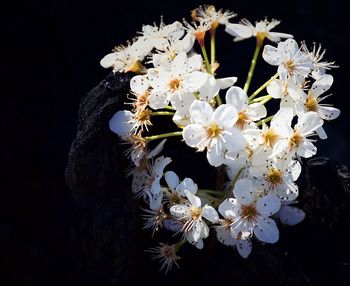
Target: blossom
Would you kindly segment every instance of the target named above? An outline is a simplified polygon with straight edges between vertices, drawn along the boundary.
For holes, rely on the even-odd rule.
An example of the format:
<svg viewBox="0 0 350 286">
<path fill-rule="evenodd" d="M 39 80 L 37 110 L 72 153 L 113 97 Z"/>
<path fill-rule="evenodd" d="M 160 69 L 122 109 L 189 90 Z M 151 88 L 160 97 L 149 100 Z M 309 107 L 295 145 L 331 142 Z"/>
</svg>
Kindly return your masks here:
<svg viewBox="0 0 350 286">
<path fill-rule="evenodd" d="M 162 199 L 163 197 L 163 193 L 161 188 L 160 181 L 163 176 L 163 172 L 165 168 L 172 160 L 168 157 L 161 156 L 151 161 L 153 162 L 146 161 L 144 166 L 137 168 L 133 174 L 132 189 L 133 193 L 137 196 L 148 200 L 150 205 L 150 209 L 155 210 L 160 208 Z"/>
<path fill-rule="evenodd" d="M 267 113 L 265 106 L 263 104 L 259 103 L 248 104 L 248 97 L 245 91 L 239 87 L 234 87 L 229 88 L 226 94 L 226 104 L 234 106 L 238 112 L 238 118 L 236 122 L 236 127 L 240 129 L 244 129 L 247 125 L 264 117 L 266 117 Z"/>
<path fill-rule="evenodd" d="M 227 24 L 231 18 L 236 17 L 234 16 L 238 15 L 228 10 L 224 11 L 221 9 L 217 11 L 214 5 L 200 5 L 200 6 L 192 11 L 192 19 L 196 21 L 206 21 L 211 23 L 211 28 L 214 29 L 220 24 Z"/>
<path fill-rule="evenodd" d="M 177 110 L 190 105 L 194 99 L 193 93 L 197 91 L 204 84 L 207 79 L 207 74 L 199 71 L 202 64 L 202 60 L 200 55 L 195 55 L 189 58 L 187 56 L 185 52 L 183 52 L 176 56 L 172 64 L 170 71 L 159 69 L 149 69 L 148 74 L 149 82 L 153 89 L 150 96 L 149 100 L 151 108 L 156 109 L 164 108 L 171 101 L 172 106 Z"/>
<path fill-rule="evenodd" d="M 195 100 L 190 108 L 190 112 L 192 124 L 186 126 L 183 131 L 183 138 L 188 146 L 197 148 L 198 151 L 203 151 L 207 148 L 207 159 L 212 166 L 220 166 L 224 161 L 226 151 L 237 152 L 243 149 L 245 145 L 245 140 L 240 131 L 236 128 L 234 126 L 238 118 L 238 111 L 231 105 L 221 104 L 214 112 L 208 103 Z"/>
<path fill-rule="evenodd" d="M 303 83 L 305 79 L 311 71 L 313 65 L 311 60 L 308 55 L 302 52 L 299 48 L 297 42 L 293 39 L 287 39 L 286 41 L 278 43 L 277 48 L 270 45 L 265 45 L 263 52 L 263 56 L 264 60 L 270 64 L 278 67 L 278 72 L 280 79 L 286 81 L 290 77 L 292 77 L 295 83 L 299 84 Z"/>
<path fill-rule="evenodd" d="M 328 104 L 321 104 L 321 102 L 329 96 L 320 96 L 328 90 L 331 86 L 333 82 L 333 77 L 327 74 L 318 78 L 312 85 L 307 94 L 303 93 L 302 95 L 302 99 L 297 103 L 296 108 L 297 114 L 300 115 L 309 111 L 316 112 L 321 119 L 326 120 L 332 120 L 337 118 L 340 114 L 340 110 L 331 106 Z M 316 130 L 321 139 L 326 139 L 327 136 L 322 127 L 321 127 Z"/>
<path fill-rule="evenodd" d="M 125 72 L 123 73 L 132 72 L 138 72 L 142 70 L 141 60 L 142 62 L 145 57 L 149 54 L 153 47 L 147 42 L 145 38 L 139 38 L 132 43 L 130 43 L 126 46 L 120 46 L 115 48 L 113 52 L 106 55 L 100 62 L 101 66 L 105 68 L 109 68 L 113 67 L 113 72 Z"/>
<path fill-rule="evenodd" d="M 317 80 L 320 77 L 325 74 L 327 70 L 329 70 L 333 68 L 337 68 L 340 66 L 335 65 L 335 63 L 333 60 L 332 62 L 322 61 L 325 54 L 326 50 L 322 50 L 322 46 L 321 44 L 317 47 L 316 43 L 313 44 L 313 47 L 311 51 L 307 48 L 306 42 L 302 42 L 301 48 L 310 58 L 313 64 L 313 66 L 312 77 Z"/>
<path fill-rule="evenodd" d="M 150 87 L 147 76 L 143 75 L 138 75 L 133 77 L 130 81 L 130 88 L 131 92 L 135 97 L 132 104 L 134 113 L 135 112 L 140 112 L 146 109 L 147 105 L 148 107 L 150 91 L 149 90 Z"/>
<path fill-rule="evenodd" d="M 232 236 L 231 231 L 231 225 L 234 221 L 235 217 L 232 211 L 231 212 L 233 199 L 231 198 L 225 200 L 220 204 L 218 208 L 219 212 L 224 218 L 219 220 L 220 225 L 215 227 L 217 239 L 225 245 L 230 246 L 236 247 L 237 250 L 242 257 L 247 258 L 252 250 L 252 244 L 250 238 L 244 239 L 237 239 Z"/>
<path fill-rule="evenodd" d="M 270 21 L 266 20 L 261 20 L 263 21 L 256 22 L 255 27 L 248 19 L 242 19 L 239 24 L 233 23 L 227 23 L 225 31 L 234 37 L 235 42 L 250 38 L 251 37 L 255 37 L 258 39 L 263 40 L 265 37 L 274 42 L 279 42 L 283 38 L 292 38 L 293 36 L 289 34 L 276 32 L 271 32 L 271 30 L 277 26 L 281 21 L 274 20 Z"/>
<path fill-rule="evenodd" d="M 251 180 L 247 179 L 241 179 L 236 182 L 233 192 L 235 198 L 228 199 L 226 203 L 227 205 L 225 212 L 234 218 L 232 223 L 230 224 L 231 234 L 234 238 L 241 239 L 245 239 L 249 238 L 254 234 L 256 238 L 263 242 L 274 243 L 278 241 L 279 237 L 279 232 L 274 219 L 268 218 L 279 211 L 281 204 L 280 200 L 276 195 L 270 194 L 256 199 L 256 195 L 254 193 L 253 184 Z"/>
<path fill-rule="evenodd" d="M 184 233 L 188 241 L 193 244 L 198 248 L 203 248 L 203 243 L 202 239 L 208 237 L 209 233 L 209 229 L 207 225 L 203 219 L 204 218 L 214 223 L 219 219 L 218 215 L 216 211 L 213 207 L 207 205 L 203 206 L 202 205 L 200 198 L 196 196 L 189 191 L 185 190 L 185 194 L 188 200 L 188 204 L 179 204 L 175 205 L 170 208 L 170 213 L 184 223 L 182 230 Z"/>
<path fill-rule="evenodd" d="M 315 134 L 315 132 L 318 128 L 322 126 L 323 120 L 319 117 L 317 113 L 310 111 L 300 116 L 296 125 L 292 128 L 286 124 L 281 124 L 281 128 L 284 129 L 283 133 L 288 135 L 276 143 L 274 147 L 272 156 L 292 156 L 296 155 L 301 157 L 308 158 L 316 154 L 317 149 L 314 145 L 309 137 Z"/>
<path fill-rule="evenodd" d="M 151 248 L 146 251 L 152 254 L 152 259 L 155 260 L 159 260 L 161 264 L 160 271 L 165 270 L 165 274 L 167 274 L 172 268 L 174 264 L 178 269 L 179 267 L 178 263 L 177 261 L 181 259 L 177 254 L 176 251 L 176 245 L 169 245 L 164 243 L 160 243 L 158 247 Z"/>
</svg>

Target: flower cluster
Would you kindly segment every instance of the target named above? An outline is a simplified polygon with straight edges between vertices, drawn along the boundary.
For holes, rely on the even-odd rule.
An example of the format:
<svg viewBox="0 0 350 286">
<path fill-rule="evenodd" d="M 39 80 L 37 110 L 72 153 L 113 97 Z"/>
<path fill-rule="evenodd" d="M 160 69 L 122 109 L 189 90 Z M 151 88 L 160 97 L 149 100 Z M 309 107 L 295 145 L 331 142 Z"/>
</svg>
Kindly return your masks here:
<svg viewBox="0 0 350 286">
<path fill-rule="evenodd" d="M 278 224 L 295 225 L 304 219 L 305 213 L 295 206 L 298 195 L 297 180 L 301 172 L 300 160 L 316 155 L 315 140 L 327 138 L 323 122 L 338 118 L 340 111 L 328 104 L 320 103 L 327 98 L 334 78 L 326 72 L 335 67 L 334 62 L 323 61 L 324 51 L 315 45 L 310 50 L 304 42 L 299 46 L 291 34 L 270 31 L 281 22 L 264 20 L 253 24 L 245 19 L 238 23 L 231 23 L 236 14 L 229 11 L 218 10 L 213 6 L 201 6 L 192 11 L 192 22 L 165 24 L 143 26 L 136 38 L 125 46 L 119 46 L 101 60 L 101 65 L 116 72 L 132 72 L 136 75 L 131 79 L 128 102 L 131 106 L 130 110 L 119 110 L 110 120 L 110 129 L 131 146 L 127 153 L 133 163 L 130 173 L 132 177 L 132 190 L 136 197 L 142 198 L 145 203 L 143 218 L 145 229 L 150 229 L 153 235 L 162 229 L 178 235 L 178 243 L 171 245 L 163 243 L 151 250 L 155 258 L 161 261 L 163 269 L 167 271 L 174 265 L 178 266 L 178 251 L 186 241 L 199 249 L 203 248 L 205 239 L 213 232 L 220 243 L 236 249 L 242 257 L 247 258 L 251 252 L 253 240 L 268 243 L 276 243 L 279 238 Z M 194 151 L 204 152 L 209 164 L 227 173 L 227 184 L 214 190 L 201 188 L 190 178 L 180 179 L 174 171 L 168 170 L 172 159 L 160 154 L 170 137 L 179 138 Z M 236 86 L 237 76 L 218 78 L 216 74 L 219 67 L 216 57 L 216 30 L 223 25 L 226 32 L 234 37 L 235 42 L 252 37 L 256 37 L 256 48 L 244 88 Z M 263 59 L 269 64 L 276 67 L 276 72 L 253 93 L 247 94 L 261 49 Z M 162 116 L 174 122 L 173 131 L 155 135 L 150 134 L 149 127 L 154 123 L 152 118 Z M 266 108 L 268 102 L 273 99 L 278 100 L 280 108 L 275 114 L 270 114 Z M 163 139 L 153 150 L 149 150 L 149 142 Z M 210 36 L 210 59 L 207 53 L 205 39 Z M 264 45 L 266 39 L 274 43 Z M 195 51 L 197 44 L 201 53 Z"/>
</svg>

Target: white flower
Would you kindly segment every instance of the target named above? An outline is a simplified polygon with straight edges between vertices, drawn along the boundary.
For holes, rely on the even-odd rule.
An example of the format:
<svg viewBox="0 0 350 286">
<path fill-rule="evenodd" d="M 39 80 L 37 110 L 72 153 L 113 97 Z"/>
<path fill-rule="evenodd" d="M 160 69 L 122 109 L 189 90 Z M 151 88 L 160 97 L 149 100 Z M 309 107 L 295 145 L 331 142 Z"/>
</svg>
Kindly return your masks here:
<svg viewBox="0 0 350 286">
<path fill-rule="evenodd" d="M 313 44 L 313 48 L 310 52 L 305 42 L 302 42 L 301 48 L 302 48 L 305 53 L 309 56 L 313 64 L 312 78 L 317 79 L 323 75 L 326 74 L 326 71 L 331 69 L 332 68 L 337 68 L 340 66 L 335 65 L 335 61 L 331 62 L 323 61 L 322 60 L 326 51 L 325 48 L 323 51 L 321 44 L 317 47 L 316 43 Z"/>
<path fill-rule="evenodd" d="M 333 77 L 327 74 L 318 78 L 312 85 L 307 94 L 303 94 L 302 100 L 297 103 L 296 110 L 299 117 L 304 113 L 311 111 L 316 112 L 321 119 L 326 120 L 332 120 L 337 118 L 340 114 L 340 110 L 336 108 L 329 106 L 329 104 L 321 104 L 320 102 L 328 97 L 328 95 L 321 97 L 322 94 L 328 90 L 331 86 L 333 82 Z M 316 130 L 321 139 L 326 139 L 327 136 L 322 127 L 321 127 Z"/>
<path fill-rule="evenodd" d="M 145 109 L 147 106 L 149 102 L 149 97 L 150 93 L 149 89 L 150 87 L 147 76 L 145 75 L 135 75 L 130 81 L 130 88 L 131 92 L 135 97 L 132 104 L 133 106 L 133 111 L 135 112 L 139 112 Z"/>
<path fill-rule="evenodd" d="M 260 38 L 262 41 L 265 37 L 274 42 L 279 42 L 283 38 L 292 38 L 293 36 L 289 34 L 276 32 L 271 32 L 271 30 L 277 26 L 281 21 L 273 20 L 270 22 L 266 20 L 263 20 L 256 23 L 254 27 L 251 22 L 246 19 L 242 19 L 240 24 L 231 23 L 227 23 L 225 31 L 231 35 L 235 37 L 233 41 L 238 41 L 250 38 L 251 37 L 255 37 Z"/>
<path fill-rule="evenodd" d="M 130 136 L 131 133 L 134 128 L 134 124 L 132 123 L 133 113 L 130 111 L 126 110 L 122 110 L 117 112 L 116 112 L 110 120 L 109 123 L 109 127 L 111 131 L 115 133 L 123 139 L 125 139 Z"/>
<path fill-rule="evenodd" d="M 237 110 L 231 105 L 220 105 L 214 112 L 208 103 L 195 100 L 191 106 L 190 109 L 191 120 L 193 123 L 186 126 L 183 131 L 183 138 L 188 146 L 197 148 L 199 152 L 207 149 L 207 159 L 212 166 L 219 166 L 224 163 L 225 155 L 226 151 L 237 152 L 241 150 L 245 147 L 245 140 L 240 131 L 236 128 L 234 126 L 238 118 Z"/>
<path fill-rule="evenodd" d="M 220 10 L 218 11 L 217 12 L 215 6 L 211 5 L 200 5 L 200 6 L 192 11 L 192 16 L 193 20 L 198 21 L 206 21 L 210 22 L 212 26 L 215 26 L 212 28 L 216 28 L 218 24 L 227 24 L 229 20 L 237 15 L 237 14 L 234 13 L 227 10 L 225 11 Z"/>
<path fill-rule="evenodd" d="M 174 264 L 178 269 L 179 267 L 178 263 L 177 261 L 181 259 L 177 254 L 176 251 L 176 246 L 175 244 L 171 245 L 163 244 L 165 243 L 160 243 L 158 247 L 151 248 L 146 251 L 152 254 L 152 259 L 157 261 L 158 259 L 161 264 L 160 271 L 165 270 L 165 274 L 167 274 L 172 268 Z"/>
<path fill-rule="evenodd" d="M 280 210 L 281 203 L 279 198 L 273 194 L 269 194 L 256 200 L 256 196 L 254 193 L 253 184 L 251 180 L 247 179 L 241 179 L 236 182 L 233 192 L 235 198 L 228 199 L 227 202 L 226 213 L 233 217 L 234 219 L 230 226 L 231 228 L 231 235 L 238 239 L 245 239 L 249 238 L 254 234 L 256 238 L 263 242 L 274 243 L 278 241 L 279 237 L 279 232 L 277 227 L 275 221 L 270 218 L 268 218 Z"/>
<path fill-rule="evenodd" d="M 193 42 L 196 38 L 198 42 L 202 47 L 204 44 L 204 38 L 206 33 L 211 27 L 212 23 L 210 20 L 206 19 L 199 19 L 198 23 L 194 22 L 192 22 L 192 25 L 187 22 L 184 19 L 184 25 L 185 27 Z"/>
<path fill-rule="evenodd" d="M 256 167 L 254 168 L 250 168 L 250 171 L 253 176 L 257 177 L 256 183 L 262 191 L 266 194 L 271 193 L 275 194 L 282 200 L 286 200 L 288 201 L 295 200 L 298 195 L 298 186 L 294 183 L 298 178 L 301 172 L 301 166 L 299 162 L 295 160 L 278 160 L 277 162 L 269 161 L 263 166 Z"/>
<path fill-rule="evenodd" d="M 229 88 L 226 94 L 226 104 L 234 106 L 238 112 L 238 118 L 236 122 L 236 127 L 242 130 L 243 129 L 253 122 L 258 120 L 264 117 L 266 117 L 267 113 L 265 106 L 263 104 L 259 103 L 248 104 L 248 97 L 245 91 L 239 87 L 233 87 Z"/>
<path fill-rule="evenodd" d="M 263 57 L 265 61 L 274 66 L 278 66 L 278 73 L 281 80 L 286 81 L 290 77 L 292 77 L 295 83 L 299 84 L 303 83 L 305 79 L 311 71 L 313 65 L 308 55 L 304 54 L 299 48 L 297 42 L 293 39 L 287 39 L 286 41 L 278 43 L 277 48 L 270 45 L 265 45 L 263 53 Z"/>
<path fill-rule="evenodd" d="M 140 62 L 149 54 L 153 47 L 149 44 L 147 42 L 145 38 L 139 38 L 134 42 L 126 46 L 122 46 L 116 47 L 114 52 L 106 55 L 100 62 L 101 66 L 105 68 L 109 68 L 113 67 L 113 72 L 138 72 L 142 70 L 142 66 Z"/>
<path fill-rule="evenodd" d="M 291 226 L 295 225 L 299 223 L 304 220 L 305 216 L 305 212 L 302 210 L 292 205 L 294 202 L 282 201 L 282 205 L 280 210 L 279 211 L 276 215 L 283 224 Z"/>
<path fill-rule="evenodd" d="M 312 142 L 313 140 L 308 139 L 308 137 L 312 136 L 318 128 L 322 126 L 323 121 L 316 112 L 307 112 L 298 118 L 298 122 L 293 129 L 287 124 L 281 124 L 281 129 L 284 129 L 282 133 L 287 135 L 283 139 L 278 141 L 273 148 L 273 152 L 272 156 L 289 156 L 293 157 L 295 155 L 306 158 L 308 158 L 316 154 L 317 149 Z"/>
<path fill-rule="evenodd" d="M 189 58 L 188 59 L 185 52 L 183 52 L 177 55 L 172 63 L 171 71 L 168 71 L 160 69 L 149 69 L 148 74 L 149 82 L 153 89 L 149 99 L 151 108 L 156 109 L 164 108 L 171 101 L 172 106 L 177 110 L 184 108 L 192 103 L 194 99 L 193 93 L 199 90 L 200 87 L 205 83 L 208 78 L 206 73 L 198 71 L 202 64 L 202 59 L 200 55 L 195 55 Z"/>
<path fill-rule="evenodd" d="M 149 200 L 150 209 L 155 210 L 160 208 L 163 196 L 163 192 L 161 188 L 160 181 L 163 176 L 164 169 L 171 161 L 169 157 L 160 156 L 152 162 L 146 161 L 145 166 L 141 166 L 134 171 L 133 173 L 132 190 L 135 195 L 142 197 Z"/>
<path fill-rule="evenodd" d="M 203 219 L 203 217 L 213 223 L 217 222 L 219 218 L 217 212 L 213 207 L 206 205 L 202 207 L 201 199 L 188 191 L 184 190 L 185 194 L 188 200 L 188 204 L 181 204 L 175 205 L 170 208 L 170 213 L 184 223 L 182 230 L 184 233 L 188 241 L 193 244 L 198 248 L 203 248 L 203 243 L 202 239 L 208 237 L 209 233 L 209 229 L 207 225 Z"/>
<path fill-rule="evenodd" d="M 146 39 L 147 43 L 158 50 L 164 50 L 168 45 L 169 40 L 175 41 L 180 39 L 184 34 L 184 28 L 181 23 L 177 21 L 169 25 L 165 25 L 162 19 L 161 20 L 159 27 L 155 26 L 147 25 L 143 25 L 141 35 Z"/>
<path fill-rule="evenodd" d="M 226 199 L 220 204 L 218 208 L 219 212 L 224 218 L 219 220 L 220 226 L 215 227 L 217 239 L 225 245 L 230 246 L 235 246 L 237 250 L 242 257 L 247 258 L 252 250 L 252 244 L 249 238 L 243 240 L 234 238 L 231 233 L 231 225 L 234 221 L 235 217 L 233 212 L 231 211 L 232 207 L 232 199 Z"/>
</svg>

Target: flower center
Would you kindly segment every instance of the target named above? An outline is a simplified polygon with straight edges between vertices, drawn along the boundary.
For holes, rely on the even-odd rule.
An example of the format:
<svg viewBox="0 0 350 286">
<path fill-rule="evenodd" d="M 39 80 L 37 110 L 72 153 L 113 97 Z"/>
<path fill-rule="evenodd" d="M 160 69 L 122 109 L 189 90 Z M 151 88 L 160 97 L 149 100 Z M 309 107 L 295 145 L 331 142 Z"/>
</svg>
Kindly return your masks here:
<svg viewBox="0 0 350 286">
<path fill-rule="evenodd" d="M 303 136 L 296 130 L 294 130 L 294 132 L 292 136 L 290 137 L 289 142 L 289 148 L 292 149 L 293 149 L 299 146 L 303 141 Z"/>
<path fill-rule="evenodd" d="M 276 142 L 278 141 L 279 137 L 279 135 L 271 128 L 269 128 L 269 129 L 264 132 L 263 132 L 262 136 L 263 140 L 263 145 L 267 147 L 273 147 Z"/>
<path fill-rule="evenodd" d="M 241 217 L 248 220 L 254 220 L 258 213 L 254 204 L 250 204 L 252 205 L 242 205 L 241 208 L 242 214 L 241 212 Z"/>
<path fill-rule="evenodd" d="M 312 111 L 317 112 L 318 107 L 318 103 L 316 98 L 313 96 L 309 94 L 306 99 L 306 100 L 304 104 L 308 111 Z"/>
<path fill-rule="evenodd" d="M 244 110 L 245 111 L 240 111 L 238 114 L 238 118 L 236 124 L 240 129 L 243 129 L 244 126 L 250 122 L 250 119 L 247 112 Z"/>
<path fill-rule="evenodd" d="M 201 217 L 202 209 L 199 207 L 191 207 L 190 210 L 191 216 L 193 220 L 199 220 Z"/>
<path fill-rule="evenodd" d="M 287 60 L 284 64 L 284 65 L 288 71 L 289 75 L 292 75 L 294 73 L 295 69 L 295 65 L 293 61 L 291 60 Z"/>
<path fill-rule="evenodd" d="M 283 181 L 283 173 L 279 170 L 275 168 L 272 169 L 268 171 L 268 172 L 265 180 L 271 184 L 273 185 L 277 185 L 282 183 Z"/>
<path fill-rule="evenodd" d="M 175 78 L 175 79 L 170 80 L 169 85 L 170 90 L 173 92 L 179 89 L 181 82 L 180 80 Z"/>
<path fill-rule="evenodd" d="M 209 138 L 215 138 L 219 136 L 219 134 L 224 130 L 215 123 L 212 123 L 207 129 L 207 134 Z"/>
</svg>

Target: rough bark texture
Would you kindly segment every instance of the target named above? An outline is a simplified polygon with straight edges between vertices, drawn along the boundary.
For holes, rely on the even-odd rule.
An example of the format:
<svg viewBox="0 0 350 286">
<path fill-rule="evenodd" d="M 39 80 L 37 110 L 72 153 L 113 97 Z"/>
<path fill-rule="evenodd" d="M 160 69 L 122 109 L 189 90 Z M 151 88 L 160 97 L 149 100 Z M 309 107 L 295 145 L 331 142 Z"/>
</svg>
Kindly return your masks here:
<svg viewBox="0 0 350 286">
<path fill-rule="evenodd" d="M 140 249 L 146 246 L 150 233 L 141 231 L 141 226 L 133 227 L 131 194 L 129 183 L 124 179 L 125 166 L 117 137 L 108 130 L 108 120 L 120 106 L 120 98 L 125 96 L 128 90 L 128 76 L 111 74 L 87 95 L 82 100 L 79 112 L 78 131 L 70 152 L 66 175 L 68 185 L 72 191 L 74 201 L 72 209 L 71 239 L 73 263 L 73 280 L 76 285 L 124 285 L 133 282 L 143 285 L 204 285 L 229 281 L 235 285 L 319 285 L 350 285 L 350 236 L 348 219 L 350 214 L 350 193 L 349 189 L 350 173 L 345 166 L 325 158 L 315 158 L 303 163 L 303 173 L 298 182 L 300 189 L 299 205 L 306 213 L 306 220 L 299 225 L 292 227 L 280 226 L 280 241 L 274 245 L 254 243 L 252 255 L 245 261 L 235 251 L 216 242 L 214 232 L 206 242 L 204 251 L 200 251 L 186 244 L 181 251 L 181 268 L 165 277 L 157 272 L 158 265 L 150 262 Z M 182 154 L 175 160 L 186 160 L 186 155 Z M 203 176 L 199 167 L 198 177 Z M 139 233 L 138 240 L 135 239 L 135 233 Z"/>
<path fill-rule="evenodd" d="M 73 279 L 76 285 L 115 285 L 126 280 L 130 272 L 134 236 L 133 231 L 132 202 L 128 183 L 126 183 L 123 157 L 117 137 L 108 128 L 108 121 L 120 107 L 129 89 L 129 77 L 125 75 L 111 74 L 81 100 L 78 118 L 77 135 L 71 146 L 66 174 L 66 181 L 73 194 L 71 233 L 71 252 L 73 260 Z"/>
</svg>

